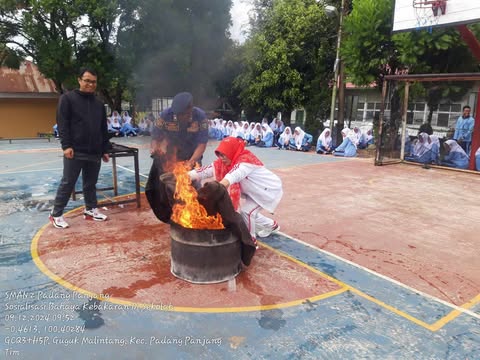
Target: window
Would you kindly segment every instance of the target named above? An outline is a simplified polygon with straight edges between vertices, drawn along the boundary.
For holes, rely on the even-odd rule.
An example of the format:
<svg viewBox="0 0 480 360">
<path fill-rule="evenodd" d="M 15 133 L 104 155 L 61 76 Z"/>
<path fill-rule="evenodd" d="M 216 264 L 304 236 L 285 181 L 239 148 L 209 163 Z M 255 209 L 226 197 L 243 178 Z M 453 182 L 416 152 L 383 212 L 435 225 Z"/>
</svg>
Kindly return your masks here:
<svg viewBox="0 0 480 360">
<path fill-rule="evenodd" d="M 437 122 L 437 126 L 446 127 L 448 127 L 449 117 L 450 116 L 446 113 L 439 113 L 438 115 Z"/>
<path fill-rule="evenodd" d="M 437 113 L 437 120 L 436 125 L 440 127 L 448 127 L 453 126 L 456 120 L 462 113 L 462 104 L 458 103 L 453 104 L 440 104 Z"/>
</svg>

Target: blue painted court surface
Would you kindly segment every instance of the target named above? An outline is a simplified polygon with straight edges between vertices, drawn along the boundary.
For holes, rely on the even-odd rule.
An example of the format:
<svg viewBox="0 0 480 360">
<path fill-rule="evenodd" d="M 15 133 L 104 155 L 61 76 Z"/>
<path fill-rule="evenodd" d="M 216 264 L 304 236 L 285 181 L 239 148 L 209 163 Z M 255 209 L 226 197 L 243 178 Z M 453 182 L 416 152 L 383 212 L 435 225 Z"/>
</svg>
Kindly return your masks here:
<svg viewBox="0 0 480 360">
<path fill-rule="evenodd" d="M 436 257 L 432 252 L 419 252 L 414 259 L 423 259 L 423 271 L 395 272 L 393 265 L 370 258 L 370 262 L 347 251 L 325 248 L 318 243 L 326 230 L 315 226 L 325 217 L 312 202 L 324 193 L 313 193 L 307 185 L 318 183 L 318 189 L 325 189 L 325 182 L 312 174 L 321 171 L 329 181 L 331 170 L 351 163 L 367 172 L 382 171 L 381 177 L 386 178 L 400 168 L 375 169 L 369 159 L 344 159 L 272 149 L 252 149 L 266 165 L 280 175 L 288 192 L 280 205 L 282 231 L 262 240 L 259 252 L 272 252 L 284 256 L 294 266 L 303 266 L 323 280 L 336 284 L 337 288 L 314 302 L 307 300 L 291 306 L 275 306 L 275 293 L 263 294 L 260 283 L 258 290 L 271 306 L 259 306 L 257 310 L 232 312 L 174 311 L 177 300 L 174 295 L 164 309 L 143 308 L 90 298 L 82 292 L 73 290 L 59 278 L 52 278 L 39 268 L 32 257 L 32 241 L 46 223 L 62 170 L 61 154 L 56 143 L 16 142 L 12 144 L 0 143 L 0 236 L 2 358 L 23 359 L 331 359 L 480 359 L 480 262 L 470 263 L 466 256 L 450 250 L 453 266 L 445 266 L 437 282 L 421 282 Z M 148 138 L 118 139 L 127 146 L 139 146 L 141 181 L 145 183 L 151 161 L 148 155 Z M 120 195 L 134 192 L 132 159 L 118 159 Z M 460 274 L 467 285 L 460 290 L 448 282 L 448 270 L 453 267 L 452 273 Z M 480 252 L 480 238 L 469 235 L 463 237 L 469 248 L 477 257 Z M 103 165 L 98 186 L 108 186 L 111 182 L 111 165 Z M 295 209 L 299 196 L 311 197 L 312 203 L 302 202 L 308 216 L 287 209 Z M 442 237 L 445 230 L 439 225 L 427 225 L 432 231 L 425 241 L 433 241 L 432 236 Z M 461 174 L 458 181 L 478 185 L 478 176 Z M 387 241 L 381 245 L 371 242 L 380 254 L 395 246 Z M 404 229 L 403 233 L 412 249 L 422 246 Z M 345 188 L 357 186 L 353 167 L 353 176 L 342 180 Z M 214 141 L 207 148 L 204 165 L 213 159 Z M 69 202 L 68 211 L 83 205 L 82 198 Z M 342 225 L 346 229 L 357 227 L 359 218 Z M 102 257 L 94 252 L 78 256 L 98 257 L 98 262 L 102 262 Z M 303 180 L 294 184 L 288 181 L 295 176 L 301 176 Z M 99 199 L 112 197 L 112 192 L 99 193 Z M 423 171 L 406 165 L 405 173 Z M 461 239 L 451 239 L 454 250 Z M 398 210 L 394 203 L 388 205 L 393 213 Z M 91 277 L 97 276 L 94 268 L 87 273 Z M 472 225 L 472 231 L 478 233 L 479 225 Z M 362 220 L 366 229 L 374 225 Z M 470 215 L 478 220 L 479 210 L 475 213 Z M 363 240 L 352 239 L 353 246 Z M 216 293 L 211 292 L 213 305 Z M 276 282 L 275 275 L 267 280 Z M 385 231 L 384 237 L 394 236 Z M 434 176 L 443 176 L 439 170 Z M 364 192 L 375 191 L 365 187 Z"/>
</svg>

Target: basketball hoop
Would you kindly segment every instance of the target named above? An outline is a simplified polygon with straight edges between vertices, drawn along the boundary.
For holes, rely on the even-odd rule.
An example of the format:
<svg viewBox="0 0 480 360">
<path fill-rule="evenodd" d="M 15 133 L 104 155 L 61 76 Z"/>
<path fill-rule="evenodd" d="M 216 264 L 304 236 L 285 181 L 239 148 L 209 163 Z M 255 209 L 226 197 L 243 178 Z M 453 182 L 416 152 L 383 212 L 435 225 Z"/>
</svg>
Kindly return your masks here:
<svg viewBox="0 0 480 360">
<path fill-rule="evenodd" d="M 417 20 L 417 30 L 426 27 L 431 31 L 432 26 L 437 25 L 439 21 L 440 16 L 446 14 L 447 0 L 413 0 L 413 7 L 414 7 Z"/>
</svg>

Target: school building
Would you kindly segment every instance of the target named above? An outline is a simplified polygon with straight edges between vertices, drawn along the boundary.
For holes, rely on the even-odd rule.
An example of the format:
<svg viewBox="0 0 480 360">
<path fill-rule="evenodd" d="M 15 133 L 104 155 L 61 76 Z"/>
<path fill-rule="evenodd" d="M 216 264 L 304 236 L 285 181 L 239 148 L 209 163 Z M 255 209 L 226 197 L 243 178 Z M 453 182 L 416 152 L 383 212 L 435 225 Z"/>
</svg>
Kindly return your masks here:
<svg viewBox="0 0 480 360">
<path fill-rule="evenodd" d="M 46 78 L 41 74 L 36 65 L 29 61 L 23 62 L 18 70 L 5 67 L 0 67 L 0 138 L 38 137 L 44 134 L 50 134 L 54 131 L 52 128 L 56 121 L 56 108 L 59 95 L 52 80 Z"/>
</svg>

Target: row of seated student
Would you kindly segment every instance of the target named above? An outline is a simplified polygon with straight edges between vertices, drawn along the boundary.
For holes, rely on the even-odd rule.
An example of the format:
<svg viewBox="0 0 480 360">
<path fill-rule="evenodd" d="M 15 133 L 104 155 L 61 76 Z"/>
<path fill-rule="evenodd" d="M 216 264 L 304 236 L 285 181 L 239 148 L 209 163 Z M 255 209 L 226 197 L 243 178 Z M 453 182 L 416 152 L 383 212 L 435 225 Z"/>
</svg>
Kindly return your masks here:
<svg viewBox="0 0 480 360">
<path fill-rule="evenodd" d="M 210 120 L 209 127 L 209 133 L 210 137 L 220 140 L 228 136 L 238 137 L 244 139 L 248 145 L 254 145 L 262 147 L 269 147 L 276 146 L 280 149 L 300 151 L 308 151 L 312 148 L 313 136 L 298 126 L 292 131 L 290 126 L 285 127 L 281 120 L 275 119 L 269 124 L 265 120 L 261 123 L 249 123 L 245 121 L 241 123 L 219 119 Z M 358 126 L 351 130 L 346 128 L 342 131 L 343 141 L 337 148 L 333 148 L 331 133 L 330 129 L 326 128 L 321 134 L 317 140 L 316 151 L 319 154 L 333 154 L 337 156 L 353 157 L 357 155 L 357 148 L 362 149 L 366 147 L 374 142 L 371 128 L 364 134 Z"/>
<path fill-rule="evenodd" d="M 418 135 L 418 138 L 412 142 L 407 136 L 405 148 L 405 160 L 426 164 L 434 164 L 461 169 L 468 169 L 470 160 L 469 156 L 456 140 L 451 139 L 447 140 L 443 143 L 443 152 L 439 137 L 433 135 L 429 135 L 423 132 Z M 480 149 L 475 153 L 476 165 L 476 169 L 480 170 Z"/>
<path fill-rule="evenodd" d="M 139 128 L 134 125 L 132 117 L 129 115 L 128 111 L 123 111 L 121 116 L 117 111 L 113 111 L 110 117 L 107 118 L 108 131 L 112 137 L 129 136 L 137 136 L 139 132 Z"/>
<path fill-rule="evenodd" d="M 316 152 L 319 154 L 332 154 L 336 156 L 351 157 L 355 157 L 357 154 L 357 149 L 364 149 L 374 143 L 373 133 L 372 129 L 367 130 L 364 134 L 359 127 L 354 127 L 354 129 L 345 128 L 341 131 L 343 140 L 340 146 L 334 147 L 331 135 L 331 131 L 329 128 L 325 128 L 320 135 L 317 141 Z"/>
<path fill-rule="evenodd" d="M 275 119 L 270 123 L 265 119 L 260 123 L 242 121 L 241 123 L 219 119 L 210 120 L 209 127 L 209 136 L 218 140 L 231 136 L 240 138 L 244 140 L 248 146 L 271 147 L 276 146 L 280 149 L 284 149 L 302 151 L 309 151 L 312 146 L 312 135 L 305 132 L 299 127 L 296 127 L 293 133 L 290 127 L 286 127 L 281 120 Z"/>
</svg>

